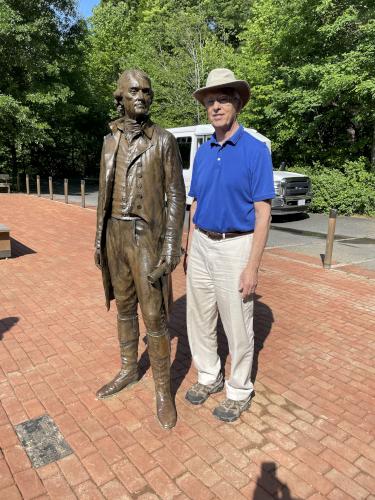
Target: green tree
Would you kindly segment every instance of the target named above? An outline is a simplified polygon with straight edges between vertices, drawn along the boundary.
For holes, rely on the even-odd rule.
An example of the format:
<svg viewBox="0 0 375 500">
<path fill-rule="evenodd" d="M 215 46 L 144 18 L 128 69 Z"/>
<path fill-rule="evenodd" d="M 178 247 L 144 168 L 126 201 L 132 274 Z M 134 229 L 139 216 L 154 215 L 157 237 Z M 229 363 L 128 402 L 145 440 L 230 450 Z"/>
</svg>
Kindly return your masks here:
<svg viewBox="0 0 375 500">
<path fill-rule="evenodd" d="M 194 101 L 191 95 L 196 88 L 203 85 L 208 72 L 214 66 L 230 64 L 233 57 L 233 49 L 230 43 L 221 37 L 221 32 L 212 25 L 208 15 L 201 7 L 191 6 L 187 3 L 178 4 L 174 1 L 152 1 L 148 0 L 135 4 L 124 1 L 106 0 L 96 8 L 90 21 L 92 29 L 90 34 L 88 55 L 91 91 L 98 97 L 98 105 L 110 115 L 114 112 L 112 95 L 119 73 L 128 67 L 139 67 L 146 71 L 152 79 L 155 92 L 155 101 L 153 107 L 153 114 L 159 123 L 165 126 L 187 125 L 199 122 L 203 119 L 201 110 Z"/>
<path fill-rule="evenodd" d="M 83 54 L 82 45 L 86 30 L 86 24 L 76 17 L 74 0 L 25 0 L 21 3 L 14 0 L 0 0 L 0 156 L 3 169 L 10 165 L 14 181 L 20 168 L 28 168 L 33 165 L 41 168 L 45 167 L 52 173 L 62 163 L 61 158 L 66 157 L 66 145 L 72 142 L 73 131 L 72 126 L 78 116 L 86 114 L 88 109 L 82 104 L 82 84 L 79 70 Z"/>
<path fill-rule="evenodd" d="M 244 119 L 256 125 L 272 139 L 277 160 L 285 159 L 290 163 L 297 161 L 310 164 L 314 161 L 322 161 L 327 165 L 335 165 L 362 155 L 368 158 L 375 165 L 374 127 L 375 123 L 375 74 L 373 61 L 375 56 L 375 36 L 374 5 L 372 0 L 261 0 L 254 4 L 242 38 L 241 54 L 237 66 L 239 72 L 253 84 L 253 99 L 250 107 L 244 114 Z"/>
</svg>

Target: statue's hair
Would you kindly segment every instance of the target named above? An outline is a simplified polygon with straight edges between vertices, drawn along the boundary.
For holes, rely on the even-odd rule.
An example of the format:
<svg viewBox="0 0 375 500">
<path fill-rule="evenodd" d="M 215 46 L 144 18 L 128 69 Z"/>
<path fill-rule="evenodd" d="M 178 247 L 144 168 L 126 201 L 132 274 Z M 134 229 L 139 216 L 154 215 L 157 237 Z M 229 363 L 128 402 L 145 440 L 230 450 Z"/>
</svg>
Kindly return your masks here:
<svg viewBox="0 0 375 500">
<path fill-rule="evenodd" d="M 114 96 L 116 100 L 118 100 L 122 98 L 122 94 L 124 82 L 129 79 L 129 77 L 133 76 L 137 78 L 142 78 L 146 80 L 149 84 L 151 89 L 151 80 L 149 76 L 143 71 L 139 69 L 135 68 L 136 69 L 128 69 L 123 72 L 119 77 L 117 84 L 117 87 L 114 93 Z"/>
</svg>

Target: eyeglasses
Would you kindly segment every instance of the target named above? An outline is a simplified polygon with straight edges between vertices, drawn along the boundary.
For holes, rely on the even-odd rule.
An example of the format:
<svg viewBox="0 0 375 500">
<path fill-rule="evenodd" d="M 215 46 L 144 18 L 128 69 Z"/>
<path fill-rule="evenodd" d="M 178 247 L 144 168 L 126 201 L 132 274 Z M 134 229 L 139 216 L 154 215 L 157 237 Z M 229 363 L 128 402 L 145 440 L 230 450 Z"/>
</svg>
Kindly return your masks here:
<svg viewBox="0 0 375 500">
<path fill-rule="evenodd" d="M 228 104 L 231 103 L 237 99 L 238 98 L 231 96 L 222 94 L 224 95 L 222 95 L 217 96 L 208 98 L 204 100 L 204 104 L 206 108 L 209 108 L 213 106 L 215 102 L 217 102 L 222 105 Z"/>
</svg>

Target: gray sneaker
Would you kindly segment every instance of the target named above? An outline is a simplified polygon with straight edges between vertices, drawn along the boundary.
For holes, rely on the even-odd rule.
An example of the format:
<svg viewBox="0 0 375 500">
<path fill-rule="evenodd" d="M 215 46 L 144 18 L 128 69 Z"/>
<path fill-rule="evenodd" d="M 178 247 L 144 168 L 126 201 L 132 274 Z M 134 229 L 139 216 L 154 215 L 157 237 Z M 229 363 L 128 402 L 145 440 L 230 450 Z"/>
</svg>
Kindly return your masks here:
<svg viewBox="0 0 375 500">
<path fill-rule="evenodd" d="M 237 401 L 230 399 L 226 399 L 219 404 L 213 411 L 213 415 L 217 418 L 223 421 L 228 422 L 232 422 L 238 419 L 243 411 L 247 410 L 250 406 L 253 395 L 253 392 L 247 399 L 243 400 Z"/>
<path fill-rule="evenodd" d="M 212 384 L 208 385 L 204 385 L 200 383 L 196 383 L 186 392 L 185 399 L 188 400 L 191 404 L 198 405 L 204 403 L 208 399 L 209 395 L 215 393 L 219 392 L 223 389 L 224 385 L 224 381 L 222 377 L 219 380 Z"/>
</svg>

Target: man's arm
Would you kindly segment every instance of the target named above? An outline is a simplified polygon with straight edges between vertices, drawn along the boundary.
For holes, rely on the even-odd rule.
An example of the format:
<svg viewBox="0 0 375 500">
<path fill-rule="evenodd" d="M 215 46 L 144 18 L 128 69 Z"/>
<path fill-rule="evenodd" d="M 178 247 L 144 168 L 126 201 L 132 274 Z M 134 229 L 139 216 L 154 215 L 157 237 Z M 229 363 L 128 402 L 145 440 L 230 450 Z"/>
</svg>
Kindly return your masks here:
<svg viewBox="0 0 375 500">
<path fill-rule="evenodd" d="M 190 207 L 189 216 L 189 220 L 187 240 L 186 253 L 185 255 L 183 265 L 184 263 L 184 271 L 186 275 L 187 270 L 189 254 L 190 254 L 190 250 L 194 228 L 193 218 L 196 211 L 197 206 L 197 202 L 195 198 Z"/>
<path fill-rule="evenodd" d="M 248 262 L 240 277 L 239 290 L 242 294 L 242 298 L 244 299 L 252 293 L 254 293 L 257 286 L 258 278 L 258 271 L 263 253 L 268 237 L 271 215 L 271 201 L 269 200 L 254 202 L 255 216 L 255 225 L 252 246 Z"/>
</svg>

